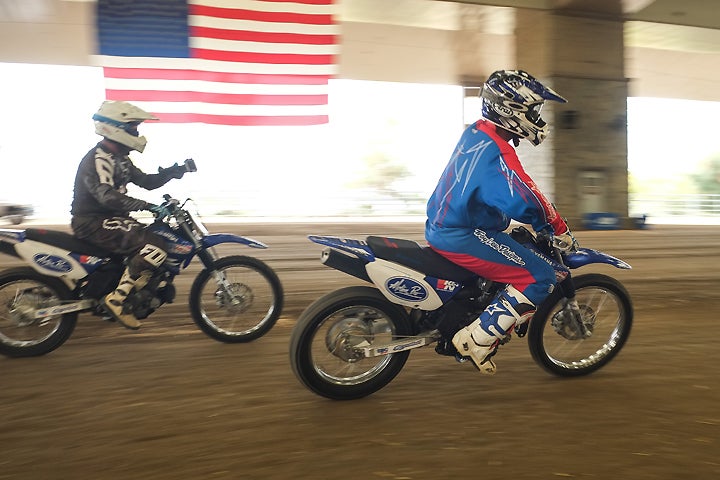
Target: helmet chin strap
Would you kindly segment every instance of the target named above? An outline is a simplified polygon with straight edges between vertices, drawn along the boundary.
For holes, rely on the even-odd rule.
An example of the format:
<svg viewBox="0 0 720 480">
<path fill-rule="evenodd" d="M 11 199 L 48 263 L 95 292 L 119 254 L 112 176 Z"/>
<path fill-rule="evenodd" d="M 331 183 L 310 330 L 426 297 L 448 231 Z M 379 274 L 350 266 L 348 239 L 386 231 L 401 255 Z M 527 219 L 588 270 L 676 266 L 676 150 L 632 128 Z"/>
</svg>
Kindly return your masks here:
<svg viewBox="0 0 720 480">
<path fill-rule="evenodd" d="M 102 141 L 103 145 L 109 148 L 113 153 L 123 155 L 128 155 L 132 149 L 120 143 L 105 137 L 104 136 Z"/>
<path fill-rule="evenodd" d="M 511 141 L 515 147 L 519 147 L 521 137 L 514 133 L 501 127 L 496 125 L 496 131 L 500 137 L 507 141 Z"/>
</svg>

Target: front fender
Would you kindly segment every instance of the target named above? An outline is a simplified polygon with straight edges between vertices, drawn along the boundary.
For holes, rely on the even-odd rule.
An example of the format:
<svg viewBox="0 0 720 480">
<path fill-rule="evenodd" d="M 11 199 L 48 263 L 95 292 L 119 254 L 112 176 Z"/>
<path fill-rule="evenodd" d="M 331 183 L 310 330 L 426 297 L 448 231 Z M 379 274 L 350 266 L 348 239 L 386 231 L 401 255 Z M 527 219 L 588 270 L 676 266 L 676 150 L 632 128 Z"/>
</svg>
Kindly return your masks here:
<svg viewBox="0 0 720 480">
<path fill-rule="evenodd" d="M 617 258 L 600 251 L 587 248 L 578 248 L 577 251 L 565 254 L 563 257 L 564 262 L 569 268 L 573 269 L 581 267 L 585 265 L 596 263 L 605 263 L 621 269 L 631 269 L 632 267 L 627 263 Z"/>
<path fill-rule="evenodd" d="M 239 243 L 254 248 L 259 248 L 264 249 L 269 247 L 267 245 L 251 238 L 232 234 L 223 233 L 221 234 L 210 234 L 202 239 L 202 243 L 203 247 L 208 248 L 215 246 L 222 243 Z"/>
</svg>

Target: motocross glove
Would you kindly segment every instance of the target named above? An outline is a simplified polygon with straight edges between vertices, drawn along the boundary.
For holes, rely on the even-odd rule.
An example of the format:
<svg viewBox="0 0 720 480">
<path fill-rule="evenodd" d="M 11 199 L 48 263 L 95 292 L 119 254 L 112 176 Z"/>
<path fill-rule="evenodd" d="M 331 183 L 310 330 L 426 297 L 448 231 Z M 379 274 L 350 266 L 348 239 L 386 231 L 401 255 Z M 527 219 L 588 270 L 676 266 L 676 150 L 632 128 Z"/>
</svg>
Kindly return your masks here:
<svg viewBox="0 0 720 480">
<path fill-rule="evenodd" d="M 165 206 L 161 205 L 148 204 L 147 210 L 151 211 L 158 218 L 164 218 L 170 216 L 172 212 L 167 208 Z"/>
<path fill-rule="evenodd" d="M 176 162 L 175 164 L 170 167 L 166 168 L 158 167 L 158 173 L 164 173 L 168 174 L 170 178 L 181 179 L 186 172 L 196 172 L 197 170 L 195 163 L 193 159 L 186 159 L 182 165 L 180 165 Z"/>
<path fill-rule="evenodd" d="M 568 229 L 565 233 L 559 234 L 554 235 L 552 242 L 554 247 L 557 248 L 563 252 L 571 252 L 576 251 L 579 245 L 577 241 L 571 232 Z"/>
<path fill-rule="evenodd" d="M 159 168 L 157 173 L 163 173 L 167 174 L 170 178 L 181 179 L 186 172 L 185 165 L 180 165 L 177 163 L 167 168 Z"/>
</svg>

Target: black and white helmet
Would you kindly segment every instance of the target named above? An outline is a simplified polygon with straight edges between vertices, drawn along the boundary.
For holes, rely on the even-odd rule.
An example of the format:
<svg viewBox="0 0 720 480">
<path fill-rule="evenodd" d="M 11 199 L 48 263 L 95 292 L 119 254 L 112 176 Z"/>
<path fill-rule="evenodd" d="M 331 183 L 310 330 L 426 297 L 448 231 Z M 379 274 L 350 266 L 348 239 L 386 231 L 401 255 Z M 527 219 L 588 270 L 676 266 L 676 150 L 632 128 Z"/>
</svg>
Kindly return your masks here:
<svg viewBox="0 0 720 480">
<path fill-rule="evenodd" d="M 502 128 L 530 141 L 534 145 L 539 145 L 546 137 L 548 133 L 548 125 L 539 115 L 546 99 L 566 104 L 567 100 L 526 72 L 521 70 L 501 70 L 493 73 L 484 84 L 480 96 L 482 100 L 482 114 L 485 119 Z"/>
<path fill-rule="evenodd" d="M 105 101 L 96 113 L 92 117 L 95 122 L 96 133 L 106 138 L 126 146 L 132 150 L 143 151 L 147 143 L 146 137 L 139 136 L 137 128 L 139 124 L 146 120 L 158 120 L 158 118 L 147 112 L 129 103 L 120 101 Z"/>
</svg>

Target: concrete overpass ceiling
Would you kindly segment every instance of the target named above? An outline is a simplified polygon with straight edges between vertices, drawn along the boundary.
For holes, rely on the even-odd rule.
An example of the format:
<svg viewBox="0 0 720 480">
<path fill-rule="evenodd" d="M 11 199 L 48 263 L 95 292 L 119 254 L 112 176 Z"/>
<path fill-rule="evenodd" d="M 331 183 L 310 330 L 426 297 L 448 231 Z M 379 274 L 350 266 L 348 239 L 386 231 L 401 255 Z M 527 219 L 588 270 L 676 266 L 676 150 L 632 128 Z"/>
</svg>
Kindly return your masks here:
<svg viewBox="0 0 720 480">
<path fill-rule="evenodd" d="M 542 10 L 557 9 L 570 15 L 581 10 L 600 17 L 621 18 L 625 21 L 626 75 L 631 81 L 630 90 L 632 96 L 675 97 L 679 95 L 697 99 L 720 101 L 720 92 L 714 86 L 712 72 L 720 71 L 720 11 L 717 0 L 361 0 L 338 0 L 338 17 L 344 23 L 343 54 L 340 59 L 339 78 L 412 82 L 451 83 L 466 77 L 481 77 L 491 69 L 515 64 L 515 8 Z M 87 65 L 95 49 L 93 33 L 93 0 L 0 0 L 0 61 Z"/>
<path fill-rule="evenodd" d="M 720 70 L 720 11 L 715 0 L 432 0 L 340 0 L 340 16 L 343 22 L 394 26 L 421 30 L 398 30 L 398 41 L 406 44 L 422 41 L 408 36 L 417 31 L 420 37 L 429 38 L 433 31 L 472 30 L 486 35 L 484 39 L 492 42 L 497 53 L 485 60 L 488 65 L 502 66 L 514 64 L 513 38 L 515 26 L 514 8 L 545 10 L 557 9 L 569 15 L 585 12 L 600 18 L 622 18 L 624 22 L 626 57 L 625 72 L 630 81 L 631 96 L 681 97 L 699 100 L 720 101 L 720 93 L 715 93 L 712 76 L 707 73 Z M 367 57 L 380 55 L 385 48 L 379 43 L 364 42 L 363 49 Z M 436 72 L 415 72 L 419 81 L 450 81 Z M 432 45 L 417 45 L 427 53 L 433 51 Z"/>
<path fill-rule="evenodd" d="M 547 10 L 555 9 L 571 14 L 575 12 L 589 12 L 596 15 L 620 18 L 626 21 L 626 44 L 630 47 L 648 48 L 702 53 L 706 52 L 713 53 L 720 52 L 720 9 L 716 0 L 533 0 L 461 0 L 457 1 L 441 0 L 450 3 L 461 3 L 477 5 L 486 5 Z"/>
<path fill-rule="evenodd" d="M 716 0 L 569 0 L 440 0 L 445 2 L 538 9 L 546 10 L 555 9 L 570 12 L 574 11 L 593 12 L 599 15 L 621 16 L 626 20 L 642 21 L 656 23 L 682 25 L 706 28 L 720 29 L 720 12 Z"/>
<path fill-rule="evenodd" d="M 631 20 L 673 25 L 681 25 L 713 29 L 720 29 L 720 9 L 716 0 L 655 0 L 650 2 L 646 1 L 647 5 L 634 11 L 627 11 L 624 18 Z"/>
</svg>

